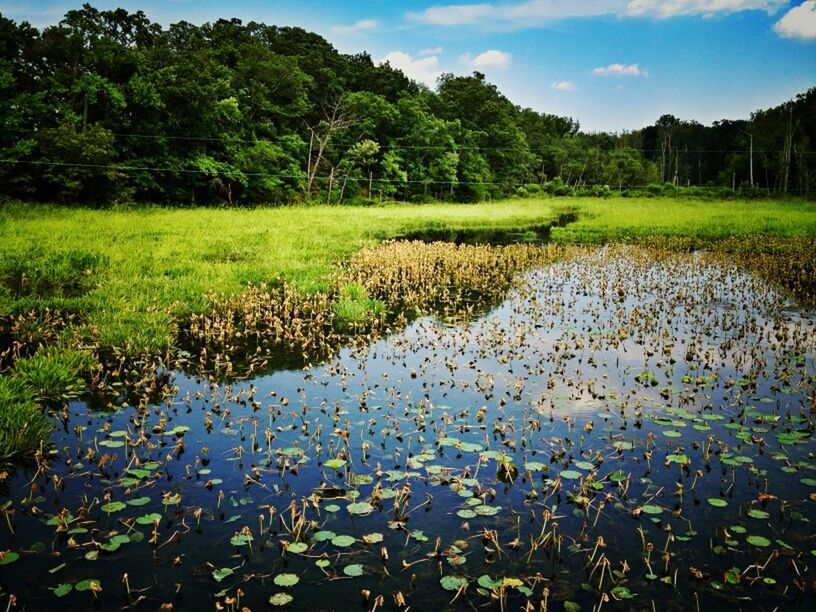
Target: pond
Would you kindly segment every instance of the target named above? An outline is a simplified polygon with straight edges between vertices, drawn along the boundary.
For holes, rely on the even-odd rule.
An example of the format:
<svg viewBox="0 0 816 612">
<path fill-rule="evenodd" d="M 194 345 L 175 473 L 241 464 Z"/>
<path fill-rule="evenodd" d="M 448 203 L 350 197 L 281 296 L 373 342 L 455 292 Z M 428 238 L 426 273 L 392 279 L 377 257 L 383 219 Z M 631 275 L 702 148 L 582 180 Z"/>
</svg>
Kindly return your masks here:
<svg viewBox="0 0 816 612">
<path fill-rule="evenodd" d="M 275 371 L 244 381 L 208 380 L 170 371 L 164 399 L 140 408 L 124 405 L 105 412 L 76 401 L 55 414 L 54 450 L 43 465 L 12 469 L 0 483 L 0 590 L 16 597 L 17 609 L 223 609 L 406 609 L 554 609 L 814 609 L 816 446 L 812 436 L 816 413 L 816 315 L 796 304 L 783 290 L 727 262 L 701 253 L 669 253 L 623 246 L 577 250 L 561 261 L 521 274 L 503 300 L 472 321 L 422 317 L 368 345 L 345 349 L 319 365 Z"/>
</svg>

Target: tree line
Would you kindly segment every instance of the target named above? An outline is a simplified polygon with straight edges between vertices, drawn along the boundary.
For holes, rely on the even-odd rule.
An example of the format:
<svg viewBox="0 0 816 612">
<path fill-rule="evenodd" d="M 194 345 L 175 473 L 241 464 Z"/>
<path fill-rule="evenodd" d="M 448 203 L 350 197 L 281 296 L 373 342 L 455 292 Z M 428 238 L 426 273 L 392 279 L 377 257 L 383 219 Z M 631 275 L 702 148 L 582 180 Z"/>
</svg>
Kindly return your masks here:
<svg viewBox="0 0 816 612">
<path fill-rule="evenodd" d="M 87 4 L 68 12 L 58 25 L 41 30 L 0 17 L 0 194 L 21 199 L 98 204 L 137 201 L 176 204 L 228 205 L 304 201 L 339 203 L 368 198 L 473 201 L 516 194 L 553 194 L 658 193 L 676 187 L 714 187 L 751 192 L 808 194 L 816 185 L 816 87 L 775 108 L 755 112 L 749 120 L 720 121 L 708 126 L 664 114 L 650 127 L 620 134 L 584 133 L 576 120 L 516 106 L 478 71 L 468 76 L 442 75 L 434 91 L 386 64 L 376 64 L 368 54 L 342 55 L 319 35 L 297 28 L 224 20 L 198 26 L 182 21 L 165 28 L 138 12 L 98 10 Z"/>
</svg>

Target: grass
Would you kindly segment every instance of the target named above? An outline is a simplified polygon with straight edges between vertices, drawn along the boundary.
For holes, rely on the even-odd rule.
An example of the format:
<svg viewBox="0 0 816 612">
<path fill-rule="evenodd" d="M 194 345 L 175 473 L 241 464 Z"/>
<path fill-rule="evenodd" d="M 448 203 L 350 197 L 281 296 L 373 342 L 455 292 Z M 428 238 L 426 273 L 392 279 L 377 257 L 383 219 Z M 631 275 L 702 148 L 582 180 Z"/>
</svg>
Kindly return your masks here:
<svg viewBox="0 0 816 612">
<path fill-rule="evenodd" d="M 717 240 L 729 237 L 762 234 L 786 237 L 797 236 L 816 236 L 816 202 L 759 200 L 755 201 L 708 201 L 689 199 L 582 199 L 574 199 L 571 203 L 578 215 L 578 221 L 562 228 L 554 228 L 552 235 L 554 240 L 567 243 L 591 243 L 622 242 L 639 238 L 661 236 L 684 237 L 702 240 Z"/>
<path fill-rule="evenodd" d="M 31 392 L 24 382 L 14 377 L 6 376 L 0 378 L 0 463 L 14 457 L 31 456 L 38 448 L 40 444 L 51 432 L 51 425 L 40 407 L 34 402 L 34 398 Z"/>
<path fill-rule="evenodd" d="M 510 229 L 550 223 L 556 216 L 554 207 L 547 201 L 516 201 L 490 205 L 396 205 L 357 207 L 290 207 L 250 210 L 176 209 L 147 208 L 107 211 L 18 204 L 6 205 L 0 213 L 0 276 L 4 277 L 5 292 L 0 293 L 0 314 L 55 307 L 81 312 L 89 329 L 103 347 L 118 347 L 130 353 L 162 351 L 172 342 L 175 321 L 205 310 L 209 291 L 235 296 L 248 285 L 285 279 L 304 291 L 329 290 L 335 265 L 370 242 L 422 229 L 448 227 L 471 228 L 497 227 Z M 41 268 L 50 260 L 68 252 L 87 255 L 89 261 L 101 262 L 82 278 L 82 290 L 68 296 L 61 292 L 14 293 L 15 282 L 8 280 L 9 271 L 20 277 L 19 263 L 24 255 L 32 268 Z"/>
</svg>

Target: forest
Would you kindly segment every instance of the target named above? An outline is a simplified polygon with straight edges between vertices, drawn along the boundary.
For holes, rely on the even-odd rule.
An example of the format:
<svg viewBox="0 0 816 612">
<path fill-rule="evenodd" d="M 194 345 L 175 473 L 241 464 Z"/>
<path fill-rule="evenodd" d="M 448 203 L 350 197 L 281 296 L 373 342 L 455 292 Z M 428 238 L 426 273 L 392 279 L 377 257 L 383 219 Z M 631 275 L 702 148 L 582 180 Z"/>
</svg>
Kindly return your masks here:
<svg viewBox="0 0 816 612">
<path fill-rule="evenodd" d="M 301 29 L 228 19 L 198 26 L 182 21 L 165 28 L 138 12 L 97 10 L 88 4 L 67 13 L 59 25 L 41 30 L 0 16 L 0 180 L 6 198 L 102 206 L 131 202 L 227 206 L 301 202 L 344 203 L 387 199 L 414 202 L 441 200 L 469 202 L 518 195 L 654 195 L 677 192 L 755 195 L 792 194 L 807 198 L 816 186 L 816 87 L 777 107 L 754 112 L 748 120 L 721 120 L 709 126 L 665 114 L 643 129 L 617 134 L 582 132 L 578 120 L 518 107 L 477 71 L 468 76 L 442 74 L 434 91 L 385 64 L 378 64 L 369 54 L 343 55 L 321 36 Z"/>
</svg>

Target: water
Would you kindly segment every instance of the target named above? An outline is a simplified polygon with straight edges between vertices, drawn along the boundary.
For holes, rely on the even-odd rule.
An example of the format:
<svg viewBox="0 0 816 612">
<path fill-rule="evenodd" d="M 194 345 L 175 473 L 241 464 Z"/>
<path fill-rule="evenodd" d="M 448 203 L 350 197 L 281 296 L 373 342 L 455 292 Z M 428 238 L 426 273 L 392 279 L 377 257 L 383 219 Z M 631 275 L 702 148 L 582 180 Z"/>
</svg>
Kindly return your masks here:
<svg viewBox="0 0 816 612">
<path fill-rule="evenodd" d="M 630 248 L 587 250 L 566 261 L 524 275 L 503 302 L 470 324 L 421 318 L 403 330 L 359 350 L 346 349 L 319 367 L 278 371 L 244 382 L 209 382 L 176 371 L 162 403 L 103 412 L 76 401 L 56 416 L 58 426 L 47 471 L 17 467 L 0 484 L 0 505 L 8 501 L 13 532 L 0 519 L 0 548 L 21 555 L 0 567 L 0 587 L 17 598 L 17 609 L 114 609 L 138 601 L 139 608 L 208 609 L 241 593 L 240 606 L 265 610 L 273 593 L 289 593 L 294 609 L 372 609 L 379 594 L 391 610 L 401 598 L 414 609 L 492 607 L 514 609 L 545 601 L 556 611 L 570 601 L 589 611 L 606 597 L 605 609 L 812 609 L 816 475 L 813 410 L 816 320 L 774 287 L 737 268 L 699 255 L 658 255 Z M 77 591 L 87 579 L 99 580 L 101 592 Z M 296 574 L 296 585 L 275 584 L 280 574 Z M 298 540 L 307 545 L 299 554 L 282 548 Z M 134 518 L 160 514 L 155 534 L 150 519 L 135 523 Z M 60 599 L 54 590 L 63 584 L 72 588 Z M 355 538 L 348 544 L 325 531 Z"/>
</svg>

